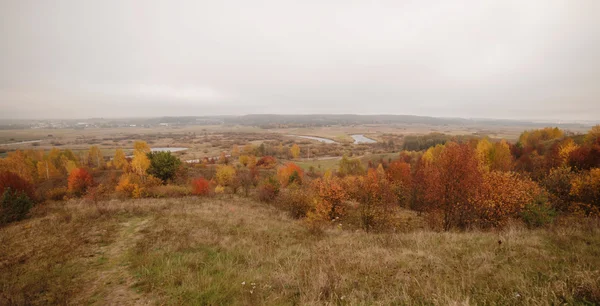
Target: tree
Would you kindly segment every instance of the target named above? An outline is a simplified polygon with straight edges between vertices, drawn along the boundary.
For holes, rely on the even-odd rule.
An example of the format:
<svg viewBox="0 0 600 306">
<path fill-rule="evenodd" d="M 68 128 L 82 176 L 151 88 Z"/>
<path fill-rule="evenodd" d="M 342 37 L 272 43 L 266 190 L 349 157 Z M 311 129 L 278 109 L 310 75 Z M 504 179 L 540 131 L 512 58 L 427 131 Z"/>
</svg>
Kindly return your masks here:
<svg viewBox="0 0 600 306">
<path fill-rule="evenodd" d="M 534 203 L 536 199 L 540 197 L 542 193 L 542 189 L 534 182 L 530 179 L 522 177 L 513 172 L 490 171 L 483 175 L 483 182 L 477 190 L 477 194 L 473 200 L 474 215 L 468 220 L 467 224 L 472 225 L 476 225 L 482 228 L 503 226 L 511 218 L 516 218 L 526 206 Z"/>
<path fill-rule="evenodd" d="M 221 152 L 219 157 L 218 162 L 220 164 L 225 164 L 225 165 L 229 164 L 229 159 L 225 152 Z"/>
<path fill-rule="evenodd" d="M 193 194 L 195 195 L 206 196 L 210 194 L 210 182 L 204 178 L 201 177 L 196 179 L 192 181 Z"/>
<path fill-rule="evenodd" d="M 0 174 L 0 195 L 4 193 L 5 190 L 9 188 L 14 191 L 23 192 L 31 199 L 35 199 L 35 193 L 34 188 L 31 182 L 14 173 L 6 171 L 2 171 Z"/>
<path fill-rule="evenodd" d="M 578 175 L 572 180 L 571 185 L 570 195 L 573 196 L 575 201 L 586 205 L 591 209 L 597 212 L 600 211 L 600 168 L 595 168 L 588 171 L 582 172 Z"/>
<path fill-rule="evenodd" d="M 62 174 L 48 158 L 44 158 L 44 159 L 37 162 L 37 168 L 38 178 L 41 179 L 47 179 L 60 177 L 63 175 Z"/>
<path fill-rule="evenodd" d="M 600 135 L 600 125 L 595 125 L 595 126 L 591 128 L 589 132 L 586 134 L 585 138 L 585 142 L 588 144 L 599 143 Z"/>
<path fill-rule="evenodd" d="M 274 157 L 270 156 L 263 156 L 256 162 L 256 166 L 262 168 L 269 169 L 273 168 L 277 165 L 277 161 Z"/>
<path fill-rule="evenodd" d="M 574 177 L 571 167 L 561 167 L 552 169 L 551 169 L 549 173 L 542 181 L 542 185 L 549 193 L 549 198 L 550 202 L 555 209 L 559 211 L 567 211 L 570 205 L 572 198 L 570 193 L 571 189 L 571 183 Z"/>
<path fill-rule="evenodd" d="M 386 179 L 383 169 L 377 170 L 370 168 L 367 175 L 358 179 L 354 194 L 355 199 L 359 202 L 359 209 L 362 227 L 367 232 L 387 224 L 393 208 L 393 204 L 397 202 L 396 194 L 392 183 Z"/>
<path fill-rule="evenodd" d="M 300 153 L 300 147 L 296 144 L 294 144 L 290 149 L 290 154 L 291 154 L 293 159 L 297 159 L 299 157 Z"/>
<path fill-rule="evenodd" d="M 343 204 L 348 198 L 347 190 L 344 185 L 338 177 L 330 176 L 328 177 L 320 178 L 313 181 L 313 187 L 317 192 L 319 199 L 314 208 L 309 214 L 309 217 L 313 219 L 329 220 L 333 220 L 344 215 L 344 209 Z"/>
<path fill-rule="evenodd" d="M 135 152 L 134 150 L 134 157 L 131 163 L 131 165 L 133 172 L 140 176 L 142 178 L 146 176 L 147 171 L 151 164 L 150 160 L 144 151 L 140 151 L 136 150 Z"/>
<path fill-rule="evenodd" d="M 112 164 L 116 169 L 125 170 L 126 170 L 129 164 L 127 160 L 124 152 L 122 149 L 118 148 L 115 152 L 114 158 L 113 159 Z"/>
<path fill-rule="evenodd" d="M 338 172 L 341 176 L 352 175 L 360 175 L 364 174 L 365 170 L 360 160 L 358 159 L 351 159 L 344 155 L 340 161 L 339 164 L 338 168 Z"/>
<path fill-rule="evenodd" d="M 232 154 L 231 152 L 232 157 L 237 157 L 241 154 L 240 153 L 238 145 L 234 144 L 232 150 Z"/>
<path fill-rule="evenodd" d="M 6 224 L 11 222 L 20 220 L 24 218 L 27 214 L 33 205 L 33 203 L 26 193 L 22 191 L 12 189 L 8 186 L 0 195 L 0 225 Z"/>
<path fill-rule="evenodd" d="M 151 152 L 151 150 L 147 143 L 144 141 L 136 141 L 134 144 L 134 152 L 141 152 L 145 154 Z"/>
<path fill-rule="evenodd" d="M 172 155 L 171 152 L 151 152 L 146 154 L 150 162 L 149 168 L 147 169 L 147 173 L 162 180 L 163 183 L 165 183 L 169 180 L 173 179 L 178 170 L 181 165 L 181 161 L 177 157 Z"/>
<path fill-rule="evenodd" d="M 301 185 L 304 177 L 304 172 L 299 166 L 291 162 L 279 168 L 277 172 L 277 176 L 282 187 L 286 187 L 290 184 L 296 183 Z"/>
<path fill-rule="evenodd" d="M 489 153 L 489 169 L 492 171 L 511 171 L 513 164 L 513 157 L 511 153 L 509 144 L 506 141 L 502 140 L 500 142 L 496 142 L 491 149 Z"/>
<path fill-rule="evenodd" d="M 477 191 L 480 187 L 482 180 L 482 175 L 479 161 L 474 150 L 468 144 L 458 144 L 453 142 L 449 142 L 434 162 L 431 171 L 426 172 L 428 182 L 425 187 L 425 193 L 424 196 L 428 211 L 439 211 L 442 215 L 442 226 L 444 230 L 448 230 L 454 227 L 464 228 L 468 227 L 473 213 L 472 199 L 476 196 Z"/>
<path fill-rule="evenodd" d="M 90 147 L 90 149 L 88 153 L 88 165 L 92 166 L 92 165 L 96 167 L 97 168 L 101 168 L 101 167 L 104 163 L 103 155 L 102 154 L 99 148 L 99 147 L 94 145 Z"/>
<path fill-rule="evenodd" d="M 86 193 L 87 189 L 93 186 L 94 182 L 92 176 L 85 169 L 81 168 L 75 168 L 70 174 L 68 180 L 68 189 L 70 193 L 77 197 L 80 197 Z"/>
<path fill-rule="evenodd" d="M 18 175 L 24 179 L 30 182 L 36 181 L 37 177 L 37 168 L 33 161 L 21 150 L 16 150 L 16 151 L 9 153 L 7 157 L 3 159 L 0 159 L 0 171 L 9 171 Z"/>
<path fill-rule="evenodd" d="M 220 165 L 222 166 L 218 166 L 216 174 L 215 173 L 215 178 L 219 186 L 230 186 L 232 183 L 235 176 L 236 170 L 232 167 L 234 166 L 226 165 Z"/>
</svg>

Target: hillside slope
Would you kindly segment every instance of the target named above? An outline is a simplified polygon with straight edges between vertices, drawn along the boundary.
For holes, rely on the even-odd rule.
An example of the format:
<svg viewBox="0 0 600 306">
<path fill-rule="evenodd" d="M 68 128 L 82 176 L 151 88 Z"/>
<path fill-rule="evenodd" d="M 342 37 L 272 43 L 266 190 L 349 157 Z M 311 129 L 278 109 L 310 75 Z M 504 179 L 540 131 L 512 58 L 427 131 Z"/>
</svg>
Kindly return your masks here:
<svg viewBox="0 0 600 306">
<path fill-rule="evenodd" d="M 268 205 L 237 197 L 207 199 L 191 198 L 175 199 L 111 201 L 96 205 L 80 201 L 47 204 L 36 208 L 31 218 L 0 229 L 0 304 L 100 304 L 138 305 L 151 304 L 301 305 L 336 304 L 527 304 L 600 303 L 600 231 L 597 225 L 561 227 L 533 231 L 515 226 L 500 232 L 439 233 L 420 229 L 405 233 L 370 234 L 336 227 L 322 231 L 311 230 L 299 221 L 288 218 L 284 213 Z"/>
</svg>

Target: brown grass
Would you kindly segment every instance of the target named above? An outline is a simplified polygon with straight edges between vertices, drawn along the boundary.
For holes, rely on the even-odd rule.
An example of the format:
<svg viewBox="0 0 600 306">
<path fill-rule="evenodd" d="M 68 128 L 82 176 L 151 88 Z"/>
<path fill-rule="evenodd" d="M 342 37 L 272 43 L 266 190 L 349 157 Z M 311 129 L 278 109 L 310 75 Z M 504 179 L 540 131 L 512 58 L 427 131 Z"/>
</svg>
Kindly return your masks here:
<svg viewBox="0 0 600 306">
<path fill-rule="evenodd" d="M 311 305 L 334 304 L 362 305 L 417 304 L 600 304 L 600 231 L 598 225 L 573 223 L 548 229 L 528 230 L 517 224 L 498 232 L 459 232 L 439 233 L 420 228 L 405 232 L 374 234 L 346 229 L 344 224 L 319 231 L 311 231 L 300 221 L 290 219 L 285 213 L 268 205 L 237 197 L 225 196 L 221 198 L 150 199 L 100 202 L 98 206 L 82 201 L 59 202 L 37 207 L 32 218 L 0 229 L 0 304 L 186 304 L 221 305 L 292 304 Z M 413 219 L 418 216 L 404 212 Z"/>
</svg>

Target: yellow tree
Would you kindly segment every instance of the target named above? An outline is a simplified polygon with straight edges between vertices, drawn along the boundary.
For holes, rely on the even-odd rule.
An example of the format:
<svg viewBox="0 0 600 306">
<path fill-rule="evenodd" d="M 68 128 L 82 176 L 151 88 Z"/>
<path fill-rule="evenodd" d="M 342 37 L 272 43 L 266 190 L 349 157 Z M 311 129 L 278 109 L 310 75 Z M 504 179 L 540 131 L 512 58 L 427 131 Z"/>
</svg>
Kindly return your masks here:
<svg viewBox="0 0 600 306">
<path fill-rule="evenodd" d="M 114 158 L 113 159 L 112 164 L 116 169 L 120 169 L 123 170 L 127 168 L 128 162 L 125 155 L 124 151 L 122 149 L 118 148 L 115 152 Z"/>
<path fill-rule="evenodd" d="M 295 159 L 299 157 L 300 153 L 300 147 L 296 144 L 295 144 L 290 148 L 290 152 L 293 158 Z"/>
<path fill-rule="evenodd" d="M 48 179 L 62 176 L 61 172 L 55 166 L 48 158 L 44 158 L 44 159 L 37 162 L 37 166 L 38 178 L 42 179 L 42 178 L 47 180 Z"/>
<path fill-rule="evenodd" d="M 134 151 L 137 151 L 142 152 L 145 154 L 150 152 L 151 151 L 149 146 L 148 145 L 145 141 L 136 141 L 134 144 Z"/>
<path fill-rule="evenodd" d="M 232 150 L 232 154 L 231 152 L 232 157 L 238 157 L 240 153 L 238 145 L 234 144 Z"/>
<path fill-rule="evenodd" d="M 487 138 L 486 138 L 479 140 L 476 147 L 476 154 L 481 167 L 485 170 L 489 170 L 490 166 L 490 153 L 493 147 L 493 144 L 489 142 Z"/>
<path fill-rule="evenodd" d="M 599 138 L 600 138 L 600 125 L 595 125 L 595 126 L 591 128 L 587 135 L 585 137 L 585 141 L 589 143 L 593 143 L 594 142 Z"/>
<path fill-rule="evenodd" d="M 575 151 L 578 147 L 578 145 L 574 142 L 572 138 L 567 138 L 559 147 L 559 156 L 563 165 L 567 165 L 571 152 Z"/>
<path fill-rule="evenodd" d="M 93 165 L 97 168 L 100 168 L 103 164 L 104 163 L 103 156 L 98 146 L 91 146 L 89 151 L 88 156 L 89 161 L 87 162 L 91 165 Z"/>
<path fill-rule="evenodd" d="M 134 153 L 134 157 L 131 164 L 133 172 L 139 175 L 140 177 L 145 178 L 147 170 L 150 166 L 150 161 L 146 154 L 147 153 L 145 153 L 141 151 L 135 151 Z"/>
<path fill-rule="evenodd" d="M 24 152 L 20 150 L 7 154 L 9 155 L 5 158 L 0 160 L 0 170 L 9 171 L 14 173 L 18 175 L 22 178 L 30 182 L 34 182 L 37 177 L 37 170 L 36 166 L 30 158 L 28 158 Z"/>
<path fill-rule="evenodd" d="M 494 144 L 490 152 L 489 158 L 490 162 L 490 170 L 495 171 L 493 170 L 502 171 L 510 171 L 512 167 L 513 163 L 513 157 L 510 150 L 509 144 L 506 141 L 502 140 Z"/>
<path fill-rule="evenodd" d="M 231 185 L 235 177 L 236 172 L 234 167 L 233 166 L 227 165 L 222 165 L 217 168 L 217 171 L 215 175 L 217 183 L 221 186 L 227 186 Z"/>
</svg>

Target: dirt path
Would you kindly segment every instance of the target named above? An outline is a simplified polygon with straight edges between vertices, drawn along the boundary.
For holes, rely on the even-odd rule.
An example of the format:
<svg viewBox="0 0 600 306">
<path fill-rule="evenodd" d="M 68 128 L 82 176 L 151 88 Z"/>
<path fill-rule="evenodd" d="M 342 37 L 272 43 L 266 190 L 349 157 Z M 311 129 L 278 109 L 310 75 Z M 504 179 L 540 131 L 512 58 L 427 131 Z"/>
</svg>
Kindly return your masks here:
<svg viewBox="0 0 600 306">
<path fill-rule="evenodd" d="M 89 270 L 92 275 L 90 275 L 91 283 L 88 290 L 82 294 L 79 300 L 74 304 L 119 305 L 149 305 L 153 303 L 135 291 L 132 287 L 135 282 L 132 276 L 127 269 L 128 263 L 126 258 L 128 250 L 133 247 L 141 237 L 140 231 L 144 229 L 148 223 L 148 219 L 131 219 L 120 224 L 121 228 L 114 242 L 101 248 L 98 252 L 93 268 Z"/>
</svg>

